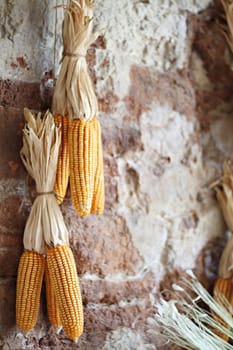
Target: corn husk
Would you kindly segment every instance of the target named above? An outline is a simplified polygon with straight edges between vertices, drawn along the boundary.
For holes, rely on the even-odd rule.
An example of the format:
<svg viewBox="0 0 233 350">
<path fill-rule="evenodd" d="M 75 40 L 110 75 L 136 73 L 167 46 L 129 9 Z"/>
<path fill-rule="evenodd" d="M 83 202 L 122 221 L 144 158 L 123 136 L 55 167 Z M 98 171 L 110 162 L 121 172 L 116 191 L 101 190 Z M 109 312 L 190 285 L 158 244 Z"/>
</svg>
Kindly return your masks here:
<svg viewBox="0 0 233 350">
<path fill-rule="evenodd" d="M 233 165 L 231 161 L 225 161 L 223 165 L 223 175 L 215 189 L 217 194 L 217 198 L 220 206 L 222 210 L 224 217 L 225 220 L 229 229 L 233 232 Z"/>
<path fill-rule="evenodd" d="M 225 334 L 227 339 L 233 337 L 231 330 L 233 323 L 232 315 L 228 311 L 230 306 L 227 300 L 224 301 L 225 307 L 217 302 L 212 297 L 191 272 L 188 273 L 191 275 L 191 280 L 186 279 L 179 285 L 173 285 L 174 289 L 171 300 L 167 301 L 161 296 L 159 300 L 155 305 L 157 311 L 154 317 L 148 319 L 149 327 L 149 333 L 164 338 L 164 344 L 174 343 L 186 349 L 203 350 L 233 350 L 233 347 L 215 333 Z M 218 315 L 220 320 L 223 320 L 227 327 L 213 317 L 210 311 L 199 306 L 200 302 L 204 303 L 213 312 Z M 196 295 L 192 298 L 189 296 L 194 293 Z"/>
<path fill-rule="evenodd" d="M 69 245 L 68 232 L 62 214 L 58 205 L 53 191 L 56 174 L 57 162 L 61 137 L 59 128 L 55 126 L 52 114 L 47 112 L 42 119 L 40 112 L 35 118 L 27 108 L 24 112 L 26 123 L 23 130 L 23 146 L 20 153 L 23 162 L 28 172 L 35 181 L 37 194 L 38 194 L 32 206 L 30 214 L 25 227 L 24 236 L 24 249 L 34 251 L 43 254 L 46 252 L 45 246 L 65 245 Z"/>
<path fill-rule="evenodd" d="M 227 309 L 230 314 L 233 315 L 232 296 L 233 298 L 233 279 L 231 278 L 223 278 L 219 277 L 215 282 L 214 288 L 213 291 L 213 297 L 216 302 L 221 305 L 226 309 Z M 212 314 L 214 318 L 226 328 L 230 329 L 230 325 L 223 321 L 220 316 L 213 312 Z M 228 336 L 225 334 L 218 331 L 216 331 L 216 335 L 217 334 L 223 339 L 227 341 L 228 341 Z"/>
<path fill-rule="evenodd" d="M 229 229 L 233 232 L 233 167 L 232 162 L 228 161 L 224 161 L 224 168 L 223 175 L 220 180 L 216 188 L 215 188 L 217 196 L 218 201 L 222 211 L 224 218 Z M 224 278 L 228 278 L 233 277 L 233 236 L 231 236 L 224 249 L 220 260 L 219 267 L 219 276 Z"/>
<path fill-rule="evenodd" d="M 70 0 L 66 9 L 65 7 L 62 35 L 64 48 L 61 68 L 59 74 L 54 91 L 53 102 L 53 114 L 68 115 L 74 119 L 90 120 L 97 115 L 98 107 L 97 101 L 92 82 L 89 75 L 86 60 L 86 55 L 88 47 L 94 42 L 99 35 L 99 32 L 92 33 L 93 24 L 92 19 L 93 15 L 94 1 L 90 0 Z"/>
<path fill-rule="evenodd" d="M 232 278 L 233 276 L 233 236 L 231 236 L 231 237 L 227 243 L 222 253 L 219 264 L 218 273 L 220 277 L 227 278 Z"/>
<path fill-rule="evenodd" d="M 232 52 L 233 52 L 233 1 L 231 0 L 221 0 L 225 13 L 226 24 L 221 26 L 222 30 L 223 33 Z"/>
</svg>

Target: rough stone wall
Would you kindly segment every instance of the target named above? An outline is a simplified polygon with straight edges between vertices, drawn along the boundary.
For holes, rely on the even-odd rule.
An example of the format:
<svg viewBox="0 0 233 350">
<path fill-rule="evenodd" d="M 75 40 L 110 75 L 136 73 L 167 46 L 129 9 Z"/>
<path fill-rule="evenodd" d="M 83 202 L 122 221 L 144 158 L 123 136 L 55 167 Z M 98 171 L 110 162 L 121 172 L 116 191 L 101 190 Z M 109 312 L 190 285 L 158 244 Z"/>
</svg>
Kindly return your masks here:
<svg viewBox="0 0 233 350">
<path fill-rule="evenodd" d="M 23 249 L 22 244 L 23 231 L 33 198 L 33 183 L 28 177 L 19 158 L 22 136 L 21 131 L 23 124 L 22 110 L 25 105 L 35 110 L 46 109 L 51 103 L 50 73 L 44 74 L 54 68 L 54 1 L 19 0 L 15 1 L 0 0 L 0 43 L 1 47 L 0 64 L 0 348 L 4 350 L 37 349 L 81 349 L 94 350 L 163 349 L 160 340 L 148 336 L 147 318 L 153 314 L 152 296 L 162 289 L 170 288 L 172 281 L 178 281 L 185 268 L 193 268 L 206 286 L 210 289 L 216 274 L 217 262 L 225 241 L 225 226 L 210 184 L 220 173 L 223 159 L 231 157 L 233 146 L 232 129 L 233 87 L 232 58 L 217 24 L 218 10 L 210 0 L 123 0 L 119 1 L 97 0 L 95 25 L 106 29 L 105 35 L 99 38 L 87 53 L 90 71 L 98 95 L 104 147 L 106 198 L 106 206 L 104 216 L 79 219 L 72 209 L 69 193 L 61 207 L 70 233 L 70 241 L 76 260 L 81 283 L 85 313 L 85 331 L 78 344 L 69 342 L 62 332 L 58 337 L 49 326 L 46 314 L 45 293 L 43 289 L 40 313 L 36 328 L 27 335 L 21 334 L 15 327 L 15 285 L 18 261 Z M 60 27 L 62 11 L 58 10 L 58 32 Z M 60 39 L 57 38 L 56 55 L 60 53 Z M 56 70 L 59 59 L 55 59 Z M 166 349 L 173 349 L 166 344 Z"/>
</svg>

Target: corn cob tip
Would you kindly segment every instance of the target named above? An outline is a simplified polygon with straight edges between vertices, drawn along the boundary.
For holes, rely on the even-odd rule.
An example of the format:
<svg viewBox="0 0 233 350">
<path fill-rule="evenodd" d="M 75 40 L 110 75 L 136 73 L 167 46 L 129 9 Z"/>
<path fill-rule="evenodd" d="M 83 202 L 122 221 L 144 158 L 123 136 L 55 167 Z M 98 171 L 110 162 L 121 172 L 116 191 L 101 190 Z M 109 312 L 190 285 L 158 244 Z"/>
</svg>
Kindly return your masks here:
<svg viewBox="0 0 233 350">
<path fill-rule="evenodd" d="M 76 343 L 77 343 L 79 339 L 83 332 L 83 324 L 79 323 L 78 324 L 71 326 L 67 326 L 69 327 L 64 326 L 64 331 L 66 334 L 67 338 L 71 340 Z"/>
</svg>

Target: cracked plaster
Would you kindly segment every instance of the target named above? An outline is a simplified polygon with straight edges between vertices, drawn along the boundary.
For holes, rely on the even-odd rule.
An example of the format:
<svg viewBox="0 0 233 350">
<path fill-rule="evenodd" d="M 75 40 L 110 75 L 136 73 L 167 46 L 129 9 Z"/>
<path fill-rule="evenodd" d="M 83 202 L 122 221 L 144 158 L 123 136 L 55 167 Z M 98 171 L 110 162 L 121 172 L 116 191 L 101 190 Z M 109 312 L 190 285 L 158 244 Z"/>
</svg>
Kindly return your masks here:
<svg viewBox="0 0 233 350">
<path fill-rule="evenodd" d="M 221 234 L 224 230 L 221 214 L 214 198 L 208 188 L 208 183 L 214 175 L 214 169 L 209 163 L 204 166 L 202 156 L 202 145 L 195 140 L 195 135 L 198 131 L 198 123 L 196 119 L 188 120 L 185 116 L 173 111 L 167 106 L 161 106 L 153 105 L 151 110 L 142 114 L 140 118 L 140 126 L 143 150 L 135 152 L 130 152 L 118 160 L 119 172 L 119 183 L 118 187 L 119 199 L 118 211 L 125 219 L 133 238 L 133 242 L 144 258 L 146 263 L 156 272 L 162 274 L 174 266 L 178 266 L 184 269 L 194 267 L 197 256 L 202 248 L 209 240 Z"/>
</svg>

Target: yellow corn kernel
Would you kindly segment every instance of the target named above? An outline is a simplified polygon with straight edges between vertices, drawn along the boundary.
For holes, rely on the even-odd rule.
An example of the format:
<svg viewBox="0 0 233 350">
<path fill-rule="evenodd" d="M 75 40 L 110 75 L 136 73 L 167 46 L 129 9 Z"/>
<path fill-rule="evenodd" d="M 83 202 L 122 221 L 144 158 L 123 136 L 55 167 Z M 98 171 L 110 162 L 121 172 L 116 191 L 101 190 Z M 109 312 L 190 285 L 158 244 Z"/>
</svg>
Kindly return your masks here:
<svg viewBox="0 0 233 350">
<path fill-rule="evenodd" d="M 68 139 L 69 121 L 69 117 L 67 116 L 56 115 L 55 114 L 54 119 L 56 125 L 61 127 L 61 143 L 59 153 L 57 168 L 56 178 L 54 187 L 54 191 L 56 195 L 56 199 L 58 204 L 62 203 L 66 194 L 67 189 L 69 180 L 69 160 Z"/>
<path fill-rule="evenodd" d="M 45 260 L 44 256 L 38 253 L 31 251 L 25 251 L 22 255 L 20 259 L 18 270 L 17 280 L 16 295 L 16 322 L 18 327 L 23 331 L 29 331 L 35 326 L 37 319 L 39 308 L 40 297 L 45 265 Z"/>
<path fill-rule="evenodd" d="M 68 338 L 75 341 L 79 338 L 83 331 L 83 310 L 81 294 L 79 284 L 76 267 L 72 251 L 68 246 L 62 245 L 64 246 L 56 246 L 51 248 L 47 248 L 47 262 L 51 280 L 51 284 L 55 294 L 59 309 L 61 321 L 65 332 Z"/>
<path fill-rule="evenodd" d="M 95 130 L 96 118 L 94 118 L 90 121 L 74 120 L 70 123 L 69 138 L 70 166 L 70 186 L 73 205 L 77 212 L 81 216 L 88 215 L 91 211 L 94 188 L 94 180 L 96 169 L 97 160 L 96 143 L 96 132 Z"/>
<path fill-rule="evenodd" d="M 55 294 L 51 281 L 50 273 L 46 261 L 45 268 L 45 279 L 46 291 L 47 307 L 47 311 L 49 320 L 52 326 L 60 328 L 62 327 L 62 323 L 60 317 L 59 309 L 58 308 L 58 304 L 55 297 Z"/>
<path fill-rule="evenodd" d="M 232 314 L 232 310 L 229 310 L 229 305 L 230 307 L 233 300 L 233 282 L 231 278 L 225 279 L 227 278 L 218 278 L 215 283 L 213 293 L 213 297 L 215 301 L 223 307 L 231 314 Z M 221 319 L 221 317 L 214 312 L 212 312 L 213 317 L 222 325 L 226 328 L 230 330 L 230 325 Z M 224 340 L 228 342 L 228 336 L 215 329 L 215 333 Z"/>
<path fill-rule="evenodd" d="M 99 122 L 96 118 L 95 126 L 96 148 L 97 156 L 96 154 L 97 159 L 96 172 L 95 171 L 94 184 L 94 190 L 92 204 L 91 213 L 94 214 L 99 214 L 99 215 L 103 213 L 105 201 L 104 179 L 103 153 L 102 148 L 101 127 Z"/>
</svg>

